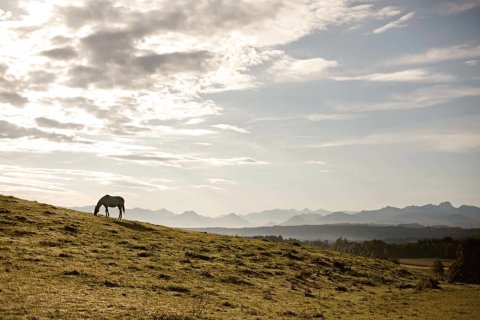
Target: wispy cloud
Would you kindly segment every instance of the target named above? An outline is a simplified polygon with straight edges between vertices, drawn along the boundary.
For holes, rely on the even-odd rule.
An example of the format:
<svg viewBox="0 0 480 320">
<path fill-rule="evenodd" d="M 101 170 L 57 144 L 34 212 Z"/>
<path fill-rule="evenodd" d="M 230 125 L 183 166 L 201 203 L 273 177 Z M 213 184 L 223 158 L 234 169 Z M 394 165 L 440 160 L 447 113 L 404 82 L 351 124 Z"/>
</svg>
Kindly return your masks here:
<svg viewBox="0 0 480 320">
<path fill-rule="evenodd" d="M 229 185 L 233 185 L 237 184 L 237 182 L 224 179 L 218 178 L 211 178 L 207 180 L 207 181 L 212 184 Z"/>
<path fill-rule="evenodd" d="M 322 165 L 322 166 L 326 165 L 326 162 L 317 160 L 309 160 L 305 162 L 306 164 L 317 165 Z"/>
<path fill-rule="evenodd" d="M 0 170 L 4 173 L 0 177 L 0 184 L 7 185 L 5 192 L 12 188 L 24 190 L 35 189 L 40 192 L 70 192 L 71 184 L 80 181 L 87 181 L 88 183 L 113 188 L 126 189 L 124 188 L 148 191 L 171 190 L 178 188 L 169 184 L 172 180 L 147 177 L 136 177 L 101 171 L 59 169 L 32 167 L 22 167 L 14 165 L 0 165 Z"/>
<path fill-rule="evenodd" d="M 301 60 L 299 59 L 295 59 L 289 56 L 285 56 L 280 59 L 276 60 L 267 71 L 271 78 L 276 82 L 298 82 L 316 80 L 325 77 L 328 70 L 339 65 L 337 61 L 320 58 L 306 59 Z"/>
<path fill-rule="evenodd" d="M 425 52 L 416 54 L 412 54 L 404 56 L 399 57 L 391 60 L 387 62 L 387 65 L 408 65 L 425 64 L 434 63 L 452 60 L 471 59 L 471 58 L 480 57 L 480 45 L 473 45 L 466 44 L 454 46 L 441 48 L 432 48 Z"/>
<path fill-rule="evenodd" d="M 391 29 L 396 29 L 401 28 L 406 26 L 406 22 L 413 18 L 415 16 L 415 12 L 413 11 L 404 15 L 398 19 L 390 22 L 381 27 L 378 28 L 373 31 L 374 34 L 377 34 L 382 33 Z"/>
<path fill-rule="evenodd" d="M 212 125 L 212 127 L 223 130 L 232 131 L 234 131 L 240 133 L 249 133 L 249 131 L 245 129 L 234 125 L 228 124 L 214 124 L 216 125 Z"/>
<path fill-rule="evenodd" d="M 255 118 L 249 121 L 249 123 L 266 122 L 276 122 L 293 120 L 300 119 L 304 117 L 297 115 L 293 115 L 291 116 L 277 116 L 261 117 Z"/>
<path fill-rule="evenodd" d="M 278 122 L 305 121 L 305 120 L 317 122 L 322 121 L 335 121 L 348 120 L 362 118 L 366 115 L 358 113 L 350 113 L 342 112 L 340 113 L 314 113 L 305 115 L 301 114 L 281 117 L 262 117 L 253 119 L 249 121 L 249 123 L 268 122 Z"/>
<path fill-rule="evenodd" d="M 158 165 L 174 167 L 182 167 L 186 165 L 197 165 L 220 166 L 249 165 L 263 165 L 268 164 L 268 162 L 262 161 L 247 157 L 223 158 L 206 158 L 193 155 L 179 155 L 164 153 L 155 153 L 117 154 L 107 155 L 107 157 L 124 161 L 132 161 L 146 165 Z"/>
<path fill-rule="evenodd" d="M 192 118 L 185 122 L 186 125 L 194 125 L 199 124 L 205 122 L 205 119 L 201 118 Z"/>
<path fill-rule="evenodd" d="M 86 126 L 85 125 L 74 123 L 67 123 L 44 117 L 39 117 L 35 119 L 35 120 L 38 126 L 43 127 L 49 128 L 66 129 L 73 129 L 78 130 L 82 129 Z"/>
<path fill-rule="evenodd" d="M 217 191 L 222 190 L 222 189 L 216 186 L 210 185 L 194 185 L 193 188 L 197 189 L 201 189 L 212 190 Z"/>
<path fill-rule="evenodd" d="M 25 127 L 14 124 L 4 120 L 0 120 L 0 139 L 15 139 L 24 138 L 39 139 L 43 139 L 59 143 L 72 143 L 91 144 L 92 142 L 84 139 L 80 139 L 74 136 L 67 135 L 58 133 L 41 130 L 37 128 L 33 127 Z"/>
<path fill-rule="evenodd" d="M 313 121 L 334 121 L 345 120 L 356 119 L 364 117 L 364 115 L 357 113 L 338 113 L 322 114 L 319 113 L 315 114 L 310 114 L 304 117 L 307 119 Z"/>
<path fill-rule="evenodd" d="M 363 103 L 359 103 L 347 105 L 343 104 L 335 107 L 337 110 L 345 112 L 360 112 L 386 110 L 412 109 L 428 107 L 448 102 L 456 99 L 468 97 L 475 97 L 480 96 L 480 87 L 473 87 L 459 86 L 453 87 L 449 86 L 439 85 L 415 90 L 410 93 L 404 94 L 393 94 L 390 100 L 378 103 L 371 103 L 367 104 Z"/>
<path fill-rule="evenodd" d="M 390 145 L 413 144 L 426 147 L 431 151 L 444 152 L 466 152 L 480 149 L 480 133 L 476 132 L 433 132 L 412 131 L 408 132 L 397 132 L 367 135 L 362 137 L 347 138 L 329 141 L 319 144 L 304 146 L 308 148 L 334 148 L 352 146 L 371 146 Z"/>
<path fill-rule="evenodd" d="M 365 75 L 351 76 L 340 76 L 332 78 L 338 81 L 360 81 L 383 82 L 428 82 L 432 83 L 439 82 L 451 82 L 455 80 L 455 76 L 447 74 L 437 73 L 432 73 L 427 70 L 423 69 L 408 69 L 410 70 L 405 70 L 386 73 L 377 73 Z"/>
<path fill-rule="evenodd" d="M 480 6 L 480 1 L 476 0 L 458 0 L 454 2 L 452 1 L 445 3 L 440 4 L 437 8 L 437 11 L 441 14 L 447 15 L 458 14 L 475 8 Z"/>
</svg>

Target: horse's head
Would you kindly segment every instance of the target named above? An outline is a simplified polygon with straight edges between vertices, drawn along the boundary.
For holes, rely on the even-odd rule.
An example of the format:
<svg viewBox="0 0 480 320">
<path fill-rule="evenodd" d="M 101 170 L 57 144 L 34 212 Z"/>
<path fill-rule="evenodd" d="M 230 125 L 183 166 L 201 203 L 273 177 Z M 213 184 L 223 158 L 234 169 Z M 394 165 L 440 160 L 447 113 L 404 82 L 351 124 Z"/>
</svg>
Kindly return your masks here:
<svg viewBox="0 0 480 320">
<path fill-rule="evenodd" d="M 99 210 L 99 206 L 96 206 L 94 210 L 94 215 L 96 216 L 98 214 Z"/>
</svg>

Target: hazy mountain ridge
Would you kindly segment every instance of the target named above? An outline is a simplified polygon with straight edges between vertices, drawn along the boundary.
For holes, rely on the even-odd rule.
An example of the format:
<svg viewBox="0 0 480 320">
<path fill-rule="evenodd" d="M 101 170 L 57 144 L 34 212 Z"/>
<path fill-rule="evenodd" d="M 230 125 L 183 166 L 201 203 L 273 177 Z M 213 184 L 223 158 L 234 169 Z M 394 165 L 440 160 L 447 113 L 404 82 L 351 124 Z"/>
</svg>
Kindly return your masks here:
<svg viewBox="0 0 480 320">
<path fill-rule="evenodd" d="M 376 239 L 391 243 L 404 243 L 427 238 L 442 238 L 446 237 L 459 238 L 466 238 L 480 235 L 480 229 L 465 229 L 457 227 L 447 227 L 443 226 L 431 227 L 427 227 L 413 224 L 403 225 L 384 225 L 362 224 L 333 224 L 329 225 L 313 225 L 291 226 L 281 226 L 246 228 L 197 228 L 192 230 L 218 234 L 242 236 L 250 237 L 255 236 L 268 236 L 270 235 L 281 236 L 285 239 L 293 238 L 293 239 L 314 241 L 319 240 L 335 241 L 339 238 L 344 238 L 354 241 L 363 241 Z"/>
<path fill-rule="evenodd" d="M 190 228 L 222 227 L 235 228 L 271 226 L 279 225 L 286 226 L 337 224 L 349 223 L 354 224 L 368 224 L 397 225 L 418 224 L 428 226 L 444 226 L 470 228 L 480 227 L 480 208 L 473 206 L 463 205 L 457 208 L 449 202 L 443 202 L 438 205 L 429 204 L 422 206 L 409 206 L 402 208 L 398 208 L 390 206 L 374 210 L 363 210 L 357 213 L 331 212 L 321 209 L 315 210 L 305 209 L 301 210 L 293 209 L 274 209 L 240 215 L 233 213 L 216 217 L 209 217 L 199 214 L 194 211 L 186 211 L 181 214 L 176 214 L 165 209 L 154 210 L 139 208 L 128 209 L 125 218 L 168 226 Z M 71 208 L 80 211 L 93 212 L 93 206 Z M 115 208 L 109 209 L 114 216 L 117 212 Z"/>
<path fill-rule="evenodd" d="M 376 210 L 363 210 L 355 214 L 348 214 L 341 212 L 335 212 L 325 216 L 305 214 L 295 216 L 280 224 L 284 226 L 301 225 L 311 225 L 334 224 L 342 223 L 379 224 L 395 225 L 402 224 L 419 224 L 427 226 L 434 226 L 438 225 L 469 228 L 476 227 L 480 227 L 480 208 L 472 206 L 463 205 L 457 208 L 452 206 L 450 202 L 443 202 L 438 205 L 429 204 L 422 206 L 409 206 L 402 208 L 397 208 L 389 206 Z"/>
</svg>

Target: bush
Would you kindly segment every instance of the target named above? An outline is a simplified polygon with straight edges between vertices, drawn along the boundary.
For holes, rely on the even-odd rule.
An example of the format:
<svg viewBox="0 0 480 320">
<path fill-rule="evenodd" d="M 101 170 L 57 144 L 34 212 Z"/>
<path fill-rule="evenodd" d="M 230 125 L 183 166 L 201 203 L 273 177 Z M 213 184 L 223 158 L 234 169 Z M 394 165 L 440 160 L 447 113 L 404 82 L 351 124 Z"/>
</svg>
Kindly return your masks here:
<svg viewBox="0 0 480 320">
<path fill-rule="evenodd" d="M 417 290 L 432 289 L 440 289 L 438 280 L 435 279 L 431 277 L 421 277 L 416 284 L 416 288 Z"/>
<path fill-rule="evenodd" d="M 400 264 L 399 258 L 397 257 L 387 257 L 387 261 L 391 262 L 395 264 Z"/>
<path fill-rule="evenodd" d="M 434 261 L 430 270 L 433 277 L 434 278 L 438 280 L 443 280 L 444 276 L 444 266 L 442 262 L 437 257 Z"/>
</svg>

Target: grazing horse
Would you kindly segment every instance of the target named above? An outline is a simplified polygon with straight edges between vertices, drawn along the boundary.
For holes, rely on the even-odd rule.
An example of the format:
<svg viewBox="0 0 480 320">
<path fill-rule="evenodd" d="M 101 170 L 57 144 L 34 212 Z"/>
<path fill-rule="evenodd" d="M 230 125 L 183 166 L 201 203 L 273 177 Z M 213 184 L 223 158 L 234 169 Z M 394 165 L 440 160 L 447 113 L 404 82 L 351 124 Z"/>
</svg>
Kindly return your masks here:
<svg viewBox="0 0 480 320">
<path fill-rule="evenodd" d="M 122 197 L 116 196 L 105 195 L 100 199 L 95 207 L 94 215 L 97 215 L 99 211 L 101 206 L 105 206 L 105 213 L 108 218 L 109 216 L 108 207 L 118 207 L 119 211 L 119 215 L 118 219 L 122 219 L 122 212 L 125 213 L 124 200 Z"/>
</svg>

